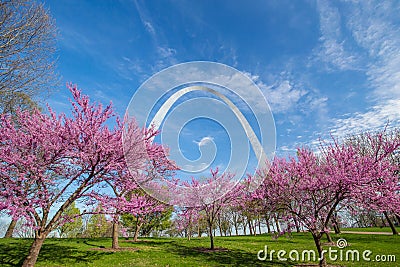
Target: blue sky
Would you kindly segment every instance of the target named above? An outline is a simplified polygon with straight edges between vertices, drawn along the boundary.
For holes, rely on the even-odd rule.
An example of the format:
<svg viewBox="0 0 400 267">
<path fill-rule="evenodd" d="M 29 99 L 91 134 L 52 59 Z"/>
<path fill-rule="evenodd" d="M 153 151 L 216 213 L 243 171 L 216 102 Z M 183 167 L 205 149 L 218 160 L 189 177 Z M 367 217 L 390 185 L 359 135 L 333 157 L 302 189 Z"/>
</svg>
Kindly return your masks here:
<svg viewBox="0 0 400 267">
<path fill-rule="evenodd" d="M 71 82 L 75 83 L 94 100 L 106 103 L 112 101 L 118 113 L 123 115 L 134 92 L 148 78 L 159 71 L 174 64 L 192 61 L 212 61 L 227 64 L 246 74 L 257 84 L 270 104 L 275 119 L 277 154 L 282 155 L 293 152 L 297 146 L 315 145 L 320 137 L 332 135 L 339 136 L 381 128 L 390 120 L 392 126 L 398 126 L 400 121 L 400 15 L 400 1 L 207 1 L 107 1 L 56 0 L 46 2 L 59 30 L 59 54 L 58 69 L 62 77 L 62 83 Z M 226 141 L 226 134 L 218 124 L 204 120 L 190 122 L 180 136 L 182 149 L 188 158 L 194 159 L 199 156 L 198 146 L 212 140 L 227 154 L 230 148 Z M 69 94 L 63 85 L 47 100 L 56 111 L 67 111 Z M 226 163 L 223 159 L 215 162 L 214 166 Z"/>
</svg>

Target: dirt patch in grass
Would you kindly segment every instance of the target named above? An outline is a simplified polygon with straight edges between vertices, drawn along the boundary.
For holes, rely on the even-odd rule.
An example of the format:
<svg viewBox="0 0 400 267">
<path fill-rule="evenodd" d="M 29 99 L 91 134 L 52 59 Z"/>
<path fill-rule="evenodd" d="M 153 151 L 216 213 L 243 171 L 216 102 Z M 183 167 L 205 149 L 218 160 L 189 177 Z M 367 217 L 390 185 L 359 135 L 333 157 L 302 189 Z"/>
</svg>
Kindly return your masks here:
<svg viewBox="0 0 400 267">
<path fill-rule="evenodd" d="M 128 247 L 122 247 L 114 249 L 115 248 L 102 248 L 98 247 L 100 248 L 90 248 L 89 250 L 95 251 L 112 252 L 129 251 L 136 251 L 140 250 L 138 248 Z"/>
</svg>

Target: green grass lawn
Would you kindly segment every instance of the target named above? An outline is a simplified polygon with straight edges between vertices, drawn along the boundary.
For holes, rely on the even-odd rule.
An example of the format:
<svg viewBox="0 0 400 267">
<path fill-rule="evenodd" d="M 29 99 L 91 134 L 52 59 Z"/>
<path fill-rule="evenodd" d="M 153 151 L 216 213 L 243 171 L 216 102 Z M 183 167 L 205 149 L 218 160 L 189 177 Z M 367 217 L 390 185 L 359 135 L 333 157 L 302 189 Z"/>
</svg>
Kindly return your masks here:
<svg viewBox="0 0 400 267">
<path fill-rule="evenodd" d="M 389 232 L 391 233 L 392 231 L 390 227 L 368 227 L 364 228 L 343 228 L 340 230 L 345 231 L 351 231 L 368 232 Z M 396 227 L 397 231 L 400 232 L 400 227 Z"/>
<path fill-rule="evenodd" d="M 275 255 L 273 260 L 259 261 L 256 253 L 267 245 L 269 250 L 284 250 L 289 251 L 295 249 L 299 251 L 311 249 L 315 250 L 311 235 L 307 233 L 294 233 L 291 238 L 281 237 L 276 241 L 268 235 L 255 236 L 221 237 L 216 237 L 216 247 L 221 249 L 211 252 L 205 249 L 210 245 L 208 237 L 194 238 L 189 241 L 182 238 L 146 238 L 137 243 L 127 242 L 121 237 L 120 242 L 121 247 L 129 247 L 138 249 L 134 251 L 120 251 L 116 252 L 93 250 L 103 246 L 107 248 L 111 246 L 111 239 L 106 238 L 100 239 L 47 239 L 40 253 L 37 266 L 171 266 L 291 266 L 305 262 L 279 261 Z M 335 240 L 341 237 L 346 239 L 350 246 L 346 249 L 356 249 L 361 252 L 369 248 L 373 253 L 372 258 L 378 254 L 396 256 L 397 262 L 386 263 L 368 262 L 341 262 L 337 261 L 332 263 L 343 266 L 400 266 L 400 236 L 341 234 L 340 236 L 332 235 Z M 27 252 L 32 241 L 28 239 L 0 239 L 0 266 L 19 266 Z"/>
</svg>

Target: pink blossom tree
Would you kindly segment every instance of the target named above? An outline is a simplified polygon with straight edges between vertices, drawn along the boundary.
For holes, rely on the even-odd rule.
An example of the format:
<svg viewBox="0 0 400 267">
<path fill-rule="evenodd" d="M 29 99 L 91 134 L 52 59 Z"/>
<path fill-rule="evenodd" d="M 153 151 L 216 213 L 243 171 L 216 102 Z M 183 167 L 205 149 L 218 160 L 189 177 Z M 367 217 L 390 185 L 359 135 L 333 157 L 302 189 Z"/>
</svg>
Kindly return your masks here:
<svg viewBox="0 0 400 267">
<path fill-rule="evenodd" d="M 104 108 L 99 104 L 92 104 L 87 96 L 83 95 L 75 86 L 68 86 L 73 96 L 72 105 L 72 116 L 68 118 L 65 114 L 58 115 L 49 108 L 49 114 L 43 114 L 36 110 L 31 112 L 21 111 L 13 118 L 3 114 L 0 118 L 0 165 L 1 187 L 0 198 L 4 200 L 1 205 L 1 209 L 6 209 L 13 219 L 23 218 L 35 229 L 35 239 L 22 266 L 34 266 L 43 243 L 47 235 L 65 221 L 63 215 L 67 208 L 75 201 L 90 197 L 90 190 L 103 183 L 114 179 L 114 170 L 125 162 L 121 152 L 121 141 L 122 125 L 118 122 L 115 129 L 111 129 L 106 125 L 115 114 L 110 104 Z"/>
<path fill-rule="evenodd" d="M 143 181 L 150 182 L 158 176 L 172 176 L 177 169 L 176 165 L 167 158 L 168 149 L 157 143 L 153 142 L 154 137 L 159 133 L 152 128 L 153 127 L 141 129 L 134 119 L 130 119 L 126 117 L 124 122 L 125 139 L 123 143 L 124 149 L 120 148 L 119 153 L 121 153 L 120 157 L 125 157 L 126 161 L 116 166 L 112 173 L 114 178 L 104 181 L 112 190 L 113 194 L 106 192 L 92 191 L 91 196 L 103 205 L 104 212 L 113 217 L 112 246 L 113 250 L 119 248 L 118 240 L 120 216 L 123 214 L 129 214 L 137 218 L 138 222 L 135 233 L 134 240 L 136 241 L 141 227 L 145 222 L 144 218 L 151 214 L 163 211 L 166 205 L 158 201 L 147 194 L 139 187 L 138 182 Z"/>
<path fill-rule="evenodd" d="M 182 208 L 177 212 L 175 222 L 175 227 L 177 228 L 178 232 L 184 232 L 188 240 L 190 240 L 192 235 L 193 227 L 198 223 L 200 216 L 200 212 L 198 208 L 192 207 L 188 207 L 190 208 Z"/>
<path fill-rule="evenodd" d="M 187 193 L 183 195 L 187 198 L 185 203 L 192 203 L 190 208 L 199 211 L 204 211 L 205 216 L 207 223 L 210 240 L 210 248 L 211 250 L 215 249 L 214 242 L 213 227 L 218 216 L 222 209 L 230 205 L 234 205 L 239 201 L 239 197 L 241 196 L 243 187 L 233 179 L 233 174 L 225 173 L 219 175 L 218 167 L 216 170 L 211 170 L 211 176 L 203 182 L 193 179 L 190 183 L 186 182 L 182 184 L 191 189 L 189 194 Z"/>
<path fill-rule="evenodd" d="M 395 175 L 399 175 L 400 161 L 400 155 L 398 145 L 400 138 L 400 131 L 397 129 L 390 131 L 386 129 L 384 131 L 373 133 L 365 133 L 349 137 L 347 141 L 349 145 L 353 146 L 360 155 L 368 155 L 376 160 L 377 162 L 384 158 L 392 164 L 391 168 Z M 384 195 L 386 190 L 382 190 L 383 187 L 395 189 L 396 187 L 396 182 L 394 179 L 390 185 L 387 180 L 382 180 L 378 178 L 377 180 L 371 181 L 377 189 L 378 194 L 370 196 L 366 190 L 366 195 L 361 192 L 359 199 L 354 205 L 358 207 L 365 212 L 370 211 L 378 212 L 383 214 L 390 226 L 393 234 L 397 236 L 398 232 L 394 224 L 390 218 L 389 214 L 394 214 L 399 220 L 400 216 L 400 191 L 392 195 L 392 201 L 388 202 L 384 200 L 388 198 Z"/>
<path fill-rule="evenodd" d="M 326 262 L 321 241 L 323 234 L 329 232 L 329 225 L 333 215 L 337 211 L 341 204 L 345 204 L 351 201 L 359 201 L 366 198 L 378 200 L 381 206 L 390 202 L 399 189 L 392 164 L 387 160 L 386 156 L 376 158 L 369 155 L 360 155 L 353 146 L 342 144 L 335 140 L 332 144 L 322 147 L 318 155 L 307 149 L 298 149 L 296 158 L 282 159 L 277 158 L 269 172 L 261 170 L 258 174 L 265 178 L 264 191 L 264 197 L 275 203 L 275 208 L 284 210 L 311 232 L 318 252 L 321 266 L 325 266 Z M 381 145 L 388 146 L 387 153 L 398 147 L 397 143 Z"/>
<path fill-rule="evenodd" d="M 260 222 L 263 215 L 267 226 L 269 233 L 271 230 L 269 223 L 270 215 L 274 208 L 268 205 L 268 199 L 264 198 L 263 191 L 263 184 L 260 185 L 256 190 L 252 191 L 249 190 L 251 183 L 252 178 L 249 174 L 247 178 L 243 182 L 243 187 L 248 189 L 244 190 L 241 199 L 236 208 L 240 211 L 243 219 L 243 228 L 246 235 L 246 224 L 249 228 L 250 235 L 256 235 L 256 223 L 258 223 L 260 235 L 261 233 L 261 227 Z"/>
</svg>

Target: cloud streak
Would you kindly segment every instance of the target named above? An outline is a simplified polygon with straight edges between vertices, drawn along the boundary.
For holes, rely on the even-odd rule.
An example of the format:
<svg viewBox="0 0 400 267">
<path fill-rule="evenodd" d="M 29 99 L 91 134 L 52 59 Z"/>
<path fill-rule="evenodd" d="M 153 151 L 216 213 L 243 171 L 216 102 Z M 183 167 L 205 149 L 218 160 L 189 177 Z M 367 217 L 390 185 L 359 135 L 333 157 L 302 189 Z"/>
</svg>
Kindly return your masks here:
<svg viewBox="0 0 400 267">
<path fill-rule="evenodd" d="M 398 16 L 399 4 L 377 1 L 373 2 L 361 1 L 359 2 L 351 2 L 346 4 L 349 11 L 346 17 L 346 25 L 357 45 L 365 51 L 366 55 L 362 60 L 367 63 L 365 73 L 367 77 L 369 92 L 366 100 L 373 104 L 372 107 L 363 112 L 354 113 L 351 117 L 335 119 L 333 121 L 334 125 L 330 131 L 334 134 L 340 136 L 357 133 L 362 131 L 375 130 L 385 126 L 389 120 L 392 126 L 400 124 L 400 32 L 399 28 L 394 26 L 394 19 Z M 320 15 L 323 16 L 326 12 L 322 10 Z"/>
<path fill-rule="evenodd" d="M 357 55 L 353 52 L 348 51 L 348 46 L 346 46 L 346 41 L 342 34 L 341 23 L 342 19 L 338 8 L 331 6 L 330 1 L 324 0 L 319 0 L 317 3 L 317 10 L 319 14 L 320 28 L 320 39 L 319 37 L 320 46 L 315 49 L 314 59 L 311 60 L 316 64 L 324 63 L 326 68 L 329 70 L 333 69 L 344 70 L 352 70 L 357 68 Z"/>
<path fill-rule="evenodd" d="M 209 136 L 205 137 L 204 137 L 199 141 L 201 142 L 193 141 L 193 142 L 197 144 L 199 146 L 203 146 L 207 144 L 207 143 L 211 143 L 214 142 L 214 138 Z"/>
</svg>

